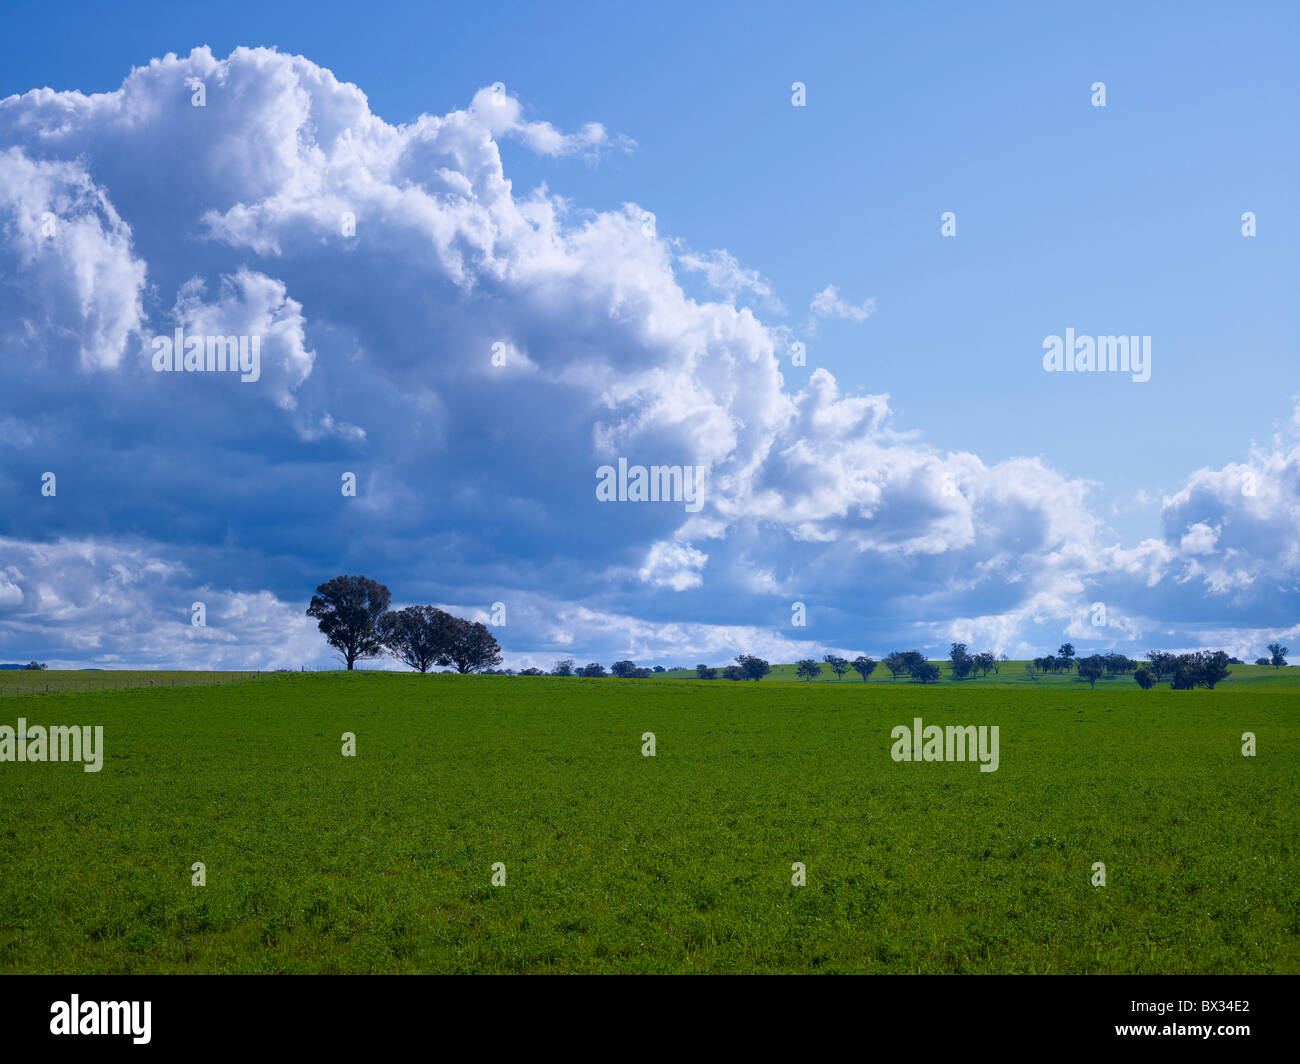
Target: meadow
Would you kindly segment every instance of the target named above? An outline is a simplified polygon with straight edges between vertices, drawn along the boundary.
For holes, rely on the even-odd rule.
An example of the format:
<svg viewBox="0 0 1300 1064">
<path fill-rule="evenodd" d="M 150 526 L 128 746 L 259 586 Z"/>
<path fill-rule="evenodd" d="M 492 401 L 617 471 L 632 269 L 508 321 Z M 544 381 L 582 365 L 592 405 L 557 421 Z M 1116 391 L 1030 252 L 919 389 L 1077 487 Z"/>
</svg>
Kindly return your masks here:
<svg viewBox="0 0 1300 1064">
<path fill-rule="evenodd" d="M 1140 690 L 1130 679 L 1114 685 L 925 686 L 885 680 L 815 683 L 531 678 L 363 672 L 275 675 L 250 683 L 5 697 L 0 723 L 103 725 L 106 756 L 98 774 L 69 763 L 0 764 L 0 972 L 525 972 L 1212 973 L 1300 971 L 1300 729 L 1293 692 L 1235 682 L 1210 691 Z M 926 723 L 1000 726 L 999 771 L 968 763 L 900 763 L 890 759 L 891 729 L 920 715 Z M 1257 757 L 1242 756 L 1244 731 L 1257 735 Z M 341 756 L 343 732 L 356 734 L 356 757 Z M 792 863 L 806 865 L 806 886 L 792 886 Z M 206 865 L 206 886 L 191 886 L 194 862 Z M 1094 862 L 1105 862 L 1106 886 L 1092 886 Z M 643 733 L 654 732 L 656 756 L 642 756 Z M 505 884 L 492 885 L 495 863 L 505 863 Z"/>
</svg>

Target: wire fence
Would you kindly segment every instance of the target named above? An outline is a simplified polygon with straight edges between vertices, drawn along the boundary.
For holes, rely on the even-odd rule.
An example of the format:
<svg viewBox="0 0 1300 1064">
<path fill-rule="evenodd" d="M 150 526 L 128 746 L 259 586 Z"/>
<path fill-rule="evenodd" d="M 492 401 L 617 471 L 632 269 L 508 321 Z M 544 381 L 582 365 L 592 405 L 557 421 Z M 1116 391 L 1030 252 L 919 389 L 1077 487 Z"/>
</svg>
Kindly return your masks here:
<svg viewBox="0 0 1300 1064">
<path fill-rule="evenodd" d="M 253 670 L 196 672 L 124 671 L 102 671 L 0 670 L 0 696 L 121 690 L 148 688 L 212 686 L 255 681 L 275 674 L 299 670 Z"/>
</svg>

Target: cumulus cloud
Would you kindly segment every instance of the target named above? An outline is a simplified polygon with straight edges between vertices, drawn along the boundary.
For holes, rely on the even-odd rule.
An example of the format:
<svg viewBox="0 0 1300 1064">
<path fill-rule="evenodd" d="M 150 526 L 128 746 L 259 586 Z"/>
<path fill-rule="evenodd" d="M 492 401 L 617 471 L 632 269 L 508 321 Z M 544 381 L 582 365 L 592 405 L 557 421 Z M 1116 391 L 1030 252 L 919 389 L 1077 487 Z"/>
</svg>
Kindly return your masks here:
<svg viewBox="0 0 1300 1064">
<path fill-rule="evenodd" d="M 773 314 L 784 314 L 784 308 L 768 282 L 763 279 L 757 271 L 743 267 L 734 255 L 720 248 L 704 253 L 683 249 L 677 254 L 677 262 L 684 271 L 701 274 L 710 290 L 732 304 L 745 297 L 749 297 Z"/>
<path fill-rule="evenodd" d="M 17 145 L 0 151 L 0 229 L 4 234 L 0 252 L 0 312 L 6 345 L 24 348 L 29 357 L 44 358 L 49 350 L 75 352 L 77 365 L 86 370 L 114 369 L 120 364 L 130 336 L 140 327 L 146 267 L 133 253 L 131 234 L 106 193 L 76 160 L 33 160 Z"/>
<path fill-rule="evenodd" d="M 835 285 L 829 283 L 823 290 L 815 295 L 810 306 L 810 311 L 815 318 L 837 319 L 859 322 L 865 321 L 875 311 L 875 299 L 869 298 L 859 305 L 854 305 L 841 298 Z"/>
<path fill-rule="evenodd" d="M 0 467 L 0 487 L 11 499 L 0 589 L 0 655 L 96 660 L 254 663 L 294 655 L 325 664 L 331 656 L 300 615 L 315 584 L 340 572 L 367 572 L 407 602 L 449 603 L 471 612 L 503 600 L 513 612 L 504 641 L 515 665 L 552 653 L 725 660 L 744 649 L 783 659 L 819 648 L 875 652 L 969 636 L 1004 649 L 1053 643 L 1102 599 L 1116 622 L 1098 641 L 1144 638 L 1154 617 L 1176 618 L 1181 632 L 1272 622 L 1300 574 L 1295 531 L 1300 455 L 1280 445 L 1240 465 L 1199 472 L 1163 504 L 1163 535 L 1126 548 L 1090 509 L 1091 485 L 1032 455 L 989 462 L 970 452 L 941 450 L 897 426 L 888 395 L 854 394 L 822 368 L 795 391 L 784 380 L 777 351 L 788 337 L 758 315 L 777 306 L 769 285 L 727 252 L 691 253 L 638 203 L 590 211 L 542 188 L 517 192 L 502 166 L 500 140 L 514 137 L 548 159 L 620 147 L 595 121 L 570 134 L 525 118 L 520 102 L 489 87 L 463 108 L 393 126 L 371 113 L 364 92 L 303 57 L 239 48 L 224 60 L 199 49 L 137 68 L 110 94 L 37 91 L 0 100 L 0 261 L 6 263 L 4 356 L 14 399 L 0 424 L 0 445 L 21 459 Z M 263 335 L 264 373 L 256 382 L 152 371 L 148 338 L 181 327 L 201 333 Z M 636 464 L 700 467 L 709 486 L 698 512 L 676 503 L 600 503 L 595 469 L 623 457 Z M 831 284 L 812 300 L 814 317 L 865 321 L 875 303 L 847 304 Z M 200 636 L 184 630 L 190 600 L 240 622 Z M 59 471 L 58 497 L 42 499 L 36 486 L 43 469 Z M 43 213 L 56 215 L 64 243 L 41 242 Z M 681 284 L 702 279 L 719 298 L 693 299 Z M 790 628 L 792 601 L 807 605 L 808 629 Z M 355 498 L 339 491 L 345 474 L 356 476 Z M 191 106 L 201 82 L 207 106 Z"/>
<path fill-rule="evenodd" d="M 470 111 L 494 138 L 513 137 L 520 140 L 536 153 L 547 156 L 561 156 L 580 153 L 591 155 L 611 146 L 629 152 L 635 147 L 635 142 L 626 136 L 611 138 L 601 123 L 587 122 L 575 133 L 563 134 L 549 122 L 524 120 L 522 103 L 506 92 L 504 84 L 497 83 L 482 89 L 474 96 Z"/>
</svg>

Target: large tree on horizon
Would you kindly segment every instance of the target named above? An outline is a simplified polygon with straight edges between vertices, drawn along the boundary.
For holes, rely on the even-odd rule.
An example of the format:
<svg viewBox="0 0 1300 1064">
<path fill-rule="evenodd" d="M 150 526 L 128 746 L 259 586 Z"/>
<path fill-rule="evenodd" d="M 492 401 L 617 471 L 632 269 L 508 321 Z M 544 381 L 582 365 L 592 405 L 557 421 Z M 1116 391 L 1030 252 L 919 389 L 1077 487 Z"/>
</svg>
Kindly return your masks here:
<svg viewBox="0 0 1300 1064">
<path fill-rule="evenodd" d="M 342 657 L 348 670 L 353 670 L 356 660 L 381 656 L 384 648 L 379 631 L 379 620 L 387 610 L 391 596 L 388 588 L 364 576 L 341 575 L 318 586 L 306 611 L 308 615 L 317 618 L 321 632 Z"/>
<path fill-rule="evenodd" d="M 447 632 L 448 636 L 447 642 L 439 658 L 439 664 L 451 664 L 462 674 L 471 673 L 499 665 L 502 660 L 499 644 L 486 626 L 480 622 L 473 622 L 457 617 L 451 617 Z"/>
<path fill-rule="evenodd" d="M 454 619 L 451 615 L 433 606 L 409 606 L 401 610 L 387 612 L 380 618 L 378 630 L 380 641 L 394 657 L 421 673 L 426 673 L 446 653 L 451 624 Z"/>
</svg>

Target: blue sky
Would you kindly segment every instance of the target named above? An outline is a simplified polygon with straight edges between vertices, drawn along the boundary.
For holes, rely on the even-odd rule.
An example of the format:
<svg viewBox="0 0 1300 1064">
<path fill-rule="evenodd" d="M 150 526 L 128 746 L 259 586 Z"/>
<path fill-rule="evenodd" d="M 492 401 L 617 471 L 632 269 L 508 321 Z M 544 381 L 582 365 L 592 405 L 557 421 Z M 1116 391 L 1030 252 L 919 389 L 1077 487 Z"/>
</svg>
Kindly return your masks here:
<svg viewBox="0 0 1300 1064">
<path fill-rule="evenodd" d="M 778 658 L 824 650 L 939 649 L 952 638 L 1017 654 L 1061 642 L 1129 649 L 1223 645 L 1254 657 L 1259 639 L 1296 631 L 1300 465 L 1296 440 L 1298 22 L 1293 5 L 900 6 L 658 5 L 644 14 L 598 5 L 368 5 L 364 13 L 234 4 L 211 9 L 27 5 L 7 14 L 0 47 L 1 374 L 0 658 L 103 665 L 328 663 L 329 655 L 300 612 L 317 581 L 358 570 L 387 582 L 398 602 L 431 601 L 482 615 L 503 600 L 512 618 L 498 635 L 515 665 L 572 657 L 691 664 L 756 649 Z M 211 332 L 264 331 L 268 370 L 254 385 L 150 372 L 149 341 L 183 321 Z M 698 516 L 665 504 L 602 506 L 593 499 L 594 468 L 618 455 L 709 468 L 709 503 Z M 1066 332 L 1151 336 L 1151 379 L 1043 372 L 1043 339 Z M 477 353 L 499 338 L 522 358 L 494 377 Z M 359 217 L 357 237 L 337 241 L 334 220 L 349 205 Z M 47 210 L 66 225 L 43 243 L 31 234 Z M 207 631 L 188 625 L 190 601 L 210 601 Z M 338 498 L 342 470 L 358 473 L 358 498 Z M 206 80 L 207 107 L 191 108 L 185 85 Z M 58 496 L 40 497 L 40 473 L 58 469 Z M 808 627 L 790 626 L 792 601 L 808 604 Z M 956 212 L 956 237 L 940 236 L 941 212 Z M 794 81 L 807 85 L 807 107 L 790 106 Z M 806 344 L 807 366 L 791 365 L 792 342 Z M 1242 236 L 1242 212 L 1256 213 L 1257 235 Z M 504 110 L 479 93 L 502 82 Z"/>
</svg>

